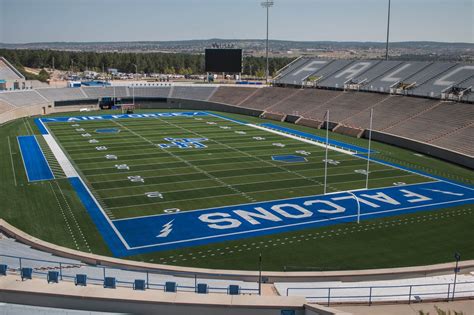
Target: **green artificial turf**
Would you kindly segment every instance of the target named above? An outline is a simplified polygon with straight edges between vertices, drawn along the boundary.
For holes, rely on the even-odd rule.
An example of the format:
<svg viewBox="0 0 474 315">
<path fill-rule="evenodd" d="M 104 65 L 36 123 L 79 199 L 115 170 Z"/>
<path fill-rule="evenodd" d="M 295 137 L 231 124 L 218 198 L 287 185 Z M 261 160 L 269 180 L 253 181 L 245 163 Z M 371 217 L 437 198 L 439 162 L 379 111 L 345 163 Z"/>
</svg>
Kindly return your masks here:
<svg viewBox="0 0 474 315">
<path fill-rule="evenodd" d="M 312 145 L 214 117 L 190 118 L 175 117 L 155 119 L 128 119 L 81 122 L 75 128 L 69 123 L 50 123 L 48 126 L 111 219 L 160 214 L 171 208 L 178 208 L 182 211 L 237 204 L 319 194 L 323 193 L 324 167 L 324 148 Z M 416 265 L 450 261 L 453 251 L 460 251 L 465 259 L 474 258 L 474 247 L 472 243 L 474 221 L 471 205 L 460 207 L 367 221 L 360 224 L 350 223 L 196 247 L 134 256 L 130 259 L 178 265 L 233 269 L 256 269 L 258 253 L 263 253 L 265 270 L 315 270 L 369 268 Z M 0 217 L 30 234 L 59 245 L 100 254 L 111 255 L 106 245 L 66 179 L 58 168 L 53 169 L 58 180 L 33 183 L 27 182 L 15 136 L 38 133 L 31 119 L 20 119 L 0 127 L 1 167 L 0 196 L 3 202 Z M 373 157 L 466 184 L 474 184 L 474 171 L 396 147 L 374 142 L 371 147 L 378 152 Z M 340 161 L 339 165 L 330 165 L 328 173 L 328 192 L 362 188 L 365 186 L 365 176 L 354 171 L 366 169 L 366 160 L 329 150 L 329 159 Z M 395 182 L 414 183 L 430 181 L 432 179 L 372 162 L 369 188 L 392 186 Z M 164 137 L 187 138 L 208 138 L 206 149 L 160 149 L 155 145 L 165 143 Z M 312 153 L 306 156 L 307 162 L 290 164 L 272 161 L 271 155 L 294 154 L 301 150 Z M 367 141 L 331 133 L 330 138 L 367 148 Z M 272 123 L 324 136 L 325 131 L 272 121 Z M 257 118 L 225 113 L 229 117 L 255 123 L 268 122 Z M 99 134 L 94 131 L 103 128 L 120 128 L 118 134 Z M 145 193 L 155 191 L 162 193 L 164 198 L 148 198 Z M 132 183 L 127 176 L 142 176 L 144 183 Z M 104 158 L 104 154 L 116 154 L 120 160 L 112 161 Z M 127 164 L 131 170 L 117 170 L 116 164 Z M 79 128 L 84 128 L 92 137 L 83 137 Z M 97 151 L 95 146 L 106 146 L 108 151 Z M 98 144 L 87 142 L 91 138 L 98 139 Z M 277 147 L 273 143 L 285 144 L 285 148 Z M 257 141 L 254 137 L 266 138 Z M 245 131 L 241 135 L 234 131 Z M 55 160 L 48 158 L 51 165 Z"/>
</svg>

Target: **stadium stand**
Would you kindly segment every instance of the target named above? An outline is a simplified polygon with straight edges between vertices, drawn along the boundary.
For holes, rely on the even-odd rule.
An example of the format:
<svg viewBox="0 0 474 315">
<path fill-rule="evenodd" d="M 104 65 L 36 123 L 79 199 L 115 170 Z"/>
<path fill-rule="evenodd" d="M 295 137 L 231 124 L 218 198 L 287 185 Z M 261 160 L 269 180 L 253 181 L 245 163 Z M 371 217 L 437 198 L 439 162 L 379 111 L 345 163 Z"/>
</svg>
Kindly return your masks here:
<svg viewBox="0 0 474 315">
<path fill-rule="evenodd" d="M 155 97 L 166 98 L 170 95 L 171 87 L 135 87 L 135 96 L 138 97 Z M 129 95 L 133 95 L 132 94 L 131 92 L 132 88 L 129 88 Z"/>
<path fill-rule="evenodd" d="M 358 61 L 352 63 L 346 67 L 335 73 L 326 77 L 326 79 L 323 78 L 318 84 L 320 86 L 330 88 L 334 88 L 343 89 L 346 82 L 355 78 L 362 75 L 362 74 L 366 73 L 369 68 L 380 63 L 380 61 L 368 60 L 364 60 Z"/>
<path fill-rule="evenodd" d="M 119 86 L 115 87 L 83 87 L 81 88 L 89 98 L 111 97 L 115 96 L 116 97 L 122 98 L 130 96 L 132 96 L 128 94 L 128 90 L 127 87 L 123 86 Z M 130 87 L 130 92 L 132 92 L 132 90 Z"/>
<path fill-rule="evenodd" d="M 430 141 L 430 143 L 434 144 L 441 147 L 448 147 L 453 150 L 472 156 L 474 156 L 474 145 L 468 145 L 474 143 L 474 122 L 473 122 L 463 127 L 453 131 L 439 138 Z"/>
<path fill-rule="evenodd" d="M 303 58 L 304 62 L 297 68 L 296 67 L 301 62 L 295 62 L 295 67 L 291 67 L 290 68 L 295 70 L 288 73 L 280 78 L 279 81 L 284 84 L 295 85 L 301 85 L 303 81 L 307 79 L 311 74 L 323 68 L 330 63 L 330 60 L 321 60 L 317 59 Z"/>
<path fill-rule="evenodd" d="M 421 113 L 403 121 L 391 127 L 384 130 L 386 132 L 425 142 L 429 142 L 439 138 L 467 125 L 474 121 L 474 114 L 473 105 L 462 103 L 440 102 L 439 104 Z M 449 122 L 447 122 L 446 117 L 449 117 Z"/>
<path fill-rule="evenodd" d="M 43 104 L 47 104 L 49 102 L 44 98 L 35 90 L 30 90 L 26 91 L 18 91 L 6 93 L 0 93 L 0 100 L 11 104 L 11 105 L 19 107 L 24 106 Z"/>
<path fill-rule="evenodd" d="M 323 120 L 327 110 L 330 110 L 330 121 L 335 122 L 339 122 L 375 105 L 376 104 L 386 99 L 388 95 L 376 93 L 339 92 L 337 97 L 329 100 L 318 107 L 310 111 L 304 113 L 304 117 L 309 117 L 318 120 Z"/>
<path fill-rule="evenodd" d="M 259 109 L 263 110 L 272 105 L 276 103 L 287 96 L 289 95 L 287 94 L 295 91 L 283 88 L 261 88 L 254 94 L 249 98 L 239 105 L 240 106 L 248 108 Z"/>
<path fill-rule="evenodd" d="M 356 77 L 344 87 L 351 89 L 351 85 L 355 85 L 353 89 L 360 90 L 362 87 L 364 90 L 375 91 L 379 91 L 373 88 L 375 87 L 369 83 L 399 65 L 402 62 L 396 61 L 387 61 L 385 62 L 381 62 L 371 68 L 361 75 Z"/>
<path fill-rule="evenodd" d="M 243 101 L 252 94 L 258 90 L 256 88 L 246 87 L 228 87 L 222 86 L 211 96 L 210 101 L 227 104 L 233 105 L 237 105 Z"/>
<path fill-rule="evenodd" d="M 374 106 L 374 114 L 373 129 L 383 131 L 388 128 L 408 119 L 439 104 L 439 102 L 421 98 L 417 98 L 397 96 L 393 96 L 384 101 Z M 369 113 L 370 109 L 366 110 L 346 119 L 341 122 L 345 125 L 362 128 L 366 128 L 369 124 Z"/>
<path fill-rule="evenodd" d="M 418 89 L 420 87 L 432 78 L 446 71 L 455 66 L 455 64 L 449 63 L 434 63 L 429 66 L 425 68 L 421 71 L 405 79 L 402 83 L 411 87 L 407 94 L 412 95 L 416 95 L 420 96 L 429 97 L 429 89 L 426 94 L 422 91 L 426 89 Z M 418 90 L 415 94 L 414 90 Z"/>
<path fill-rule="evenodd" d="M 459 64 L 440 74 L 432 78 L 425 83 L 421 85 L 413 91 L 414 95 L 432 97 L 440 98 L 442 91 L 473 76 L 474 74 L 474 65 L 467 65 Z"/>
<path fill-rule="evenodd" d="M 423 70 L 425 68 L 433 63 L 427 62 L 403 62 L 385 74 L 379 77 L 369 84 L 374 88 L 372 90 L 386 93 L 390 93 L 390 88 L 398 83 L 404 82 L 408 78 Z"/>
<path fill-rule="evenodd" d="M 325 90 L 321 89 L 300 89 L 297 93 L 293 94 L 290 98 L 285 99 L 274 105 L 269 108 L 272 112 L 285 113 L 295 115 L 303 115 L 307 112 L 310 111 L 327 102 L 331 99 L 342 93 L 338 91 Z"/>
<path fill-rule="evenodd" d="M 51 101 L 61 101 L 73 99 L 85 99 L 86 95 L 83 93 L 81 89 L 77 88 L 48 88 L 46 89 L 37 89 L 37 92 L 41 94 L 44 97 Z"/>
<path fill-rule="evenodd" d="M 278 73 L 274 79 L 275 81 L 283 78 L 288 74 L 293 72 L 293 71 L 301 66 L 309 60 L 309 58 L 305 58 L 301 57 L 294 60 L 294 61 L 287 65 L 283 68 L 278 71 Z"/>
<path fill-rule="evenodd" d="M 4 57 L 0 57 L 0 79 L 3 80 L 13 80 L 24 79 L 24 76 L 9 63 Z"/>
<path fill-rule="evenodd" d="M 207 87 L 177 86 L 174 86 L 172 92 L 171 96 L 174 98 L 183 99 L 204 100 L 208 100 L 212 95 L 215 91 L 217 87 L 213 86 Z"/>
</svg>

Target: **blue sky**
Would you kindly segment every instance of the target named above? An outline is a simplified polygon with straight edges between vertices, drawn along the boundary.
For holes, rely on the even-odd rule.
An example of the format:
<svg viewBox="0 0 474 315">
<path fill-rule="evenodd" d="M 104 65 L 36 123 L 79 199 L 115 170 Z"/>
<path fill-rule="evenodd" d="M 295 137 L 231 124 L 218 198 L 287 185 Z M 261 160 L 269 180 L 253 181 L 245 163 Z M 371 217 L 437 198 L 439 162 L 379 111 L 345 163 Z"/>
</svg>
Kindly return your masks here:
<svg viewBox="0 0 474 315">
<path fill-rule="evenodd" d="M 261 0 L 0 0 L 0 42 L 9 43 L 64 41 L 146 41 L 224 38 L 263 38 L 265 34 L 265 11 L 260 5 Z M 275 6 L 271 9 L 270 24 L 270 38 L 275 39 L 301 40 L 316 41 L 323 40 L 346 41 L 384 41 L 388 0 L 275 0 Z M 453 42 L 474 42 L 474 0 L 392 0 L 391 41 L 426 40 Z"/>
</svg>

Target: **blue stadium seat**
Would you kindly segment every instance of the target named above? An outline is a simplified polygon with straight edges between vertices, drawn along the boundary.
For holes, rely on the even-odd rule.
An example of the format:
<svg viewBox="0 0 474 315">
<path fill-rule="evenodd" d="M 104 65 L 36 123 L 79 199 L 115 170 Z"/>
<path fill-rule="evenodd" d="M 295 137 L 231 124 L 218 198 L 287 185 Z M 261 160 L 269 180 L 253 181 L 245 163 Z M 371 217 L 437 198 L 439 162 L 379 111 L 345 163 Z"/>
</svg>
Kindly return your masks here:
<svg viewBox="0 0 474 315">
<path fill-rule="evenodd" d="M 52 282 L 54 283 L 58 283 L 59 279 L 59 272 L 57 271 L 48 271 L 47 277 L 47 281 L 48 283 Z"/>
<path fill-rule="evenodd" d="M 116 287 L 116 278 L 114 277 L 105 277 L 104 280 L 104 288 L 110 288 L 115 289 Z"/>
<path fill-rule="evenodd" d="M 208 292 L 208 285 L 203 283 L 199 283 L 198 285 L 197 283 L 197 291 L 195 291 L 199 294 L 207 294 Z"/>
<path fill-rule="evenodd" d="M 21 268 L 21 277 L 22 281 L 26 279 L 32 279 L 32 268 L 24 267 L 25 268 Z"/>
<path fill-rule="evenodd" d="M 145 290 L 146 288 L 146 284 L 145 280 L 140 279 L 136 279 L 135 281 L 134 279 L 133 289 L 136 290 Z"/>
<path fill-rule="evenodd" d="M 76 274 L 75 281 L 75 285 L 78 286 L 76 285 L 86 286 L 87 284 L 87 275 L 83 274 Z"/>
<path fill-rule="evenodd" d="M 240 287 L 237 285 L 229 285 L 228 290 L 228 294 L 231 295 L 239 295 L 240 293 Z"/>
<path fill-rule="evenodd" d="M 7 271 L 8 267 L 6 264 L 0 264 L 0 275 L 2 275 L 6 276 Z"/>
<path fill-rule="evenodd" d="M 175 282 L 166 282 L 165 285 L 165 292 L 176 292 L 177 288 L 177 286 Z"/>
</svg>

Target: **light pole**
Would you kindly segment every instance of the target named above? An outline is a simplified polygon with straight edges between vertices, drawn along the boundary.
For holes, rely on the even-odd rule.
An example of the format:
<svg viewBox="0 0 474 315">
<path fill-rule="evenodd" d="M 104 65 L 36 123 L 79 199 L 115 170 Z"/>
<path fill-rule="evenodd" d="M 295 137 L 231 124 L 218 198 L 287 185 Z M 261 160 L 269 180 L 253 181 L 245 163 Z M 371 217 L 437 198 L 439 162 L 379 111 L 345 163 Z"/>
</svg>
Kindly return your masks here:
<svg viewBox="0 0 474 315">
<path fill-rule="evenodd" d="M 132 84 L 132 93 L 133 105 L 135 105 L 135 84 Z M 136 64 L 132 64 L 135 68 L 135 80 L 137 77 L 138 68 Z"/>
<path fill-rule="evenodd" d="M 388 11 L 387 28 L 386 43 L 386 47 L 385 60 L 388 60 L 388 56 L 389 42 L 389 38 L 390 20 L 390 16 L 391 4 L 391 0 L 389 0 L 388 3 Z"/>
<path fill-rule="evenodd" d="M 266 26 L 266 70 L 265 72 L 266 82 L 268 85 L 269 69 L 269 8 L 273 6 L 275 1 L 271 0 L 266 0 L 262 2 L 261 3 L 262 7 L 266 8 L 266 15 L 267 19 Z"/>
<path fill-rule="evenodd" d="M 369 183 L 370 162 L 371 146 L 372 135 L 373 121 L 373 108 L 371 108 L 370 115 L 369 131 L 368 140 L 368 148 L 367 159 L 366 178 L 366 187 L 364 188 L 368 189 Z"/>
<path fill-rule="evenodd" d="M 454 300 L 455 294 L 455 290 L 457 278 L 457 274 L 459 271 L 458 265 L 461 258 L 460 254 L 456 252 L 454 255 L 454 257 L 456 260 L 456 264 L 454 272 L 455 272 L 454 283 L 453 287 L 452 300 Z"/>
<path fill-rule="evenodd" d="M 259 291 L 259 295 L 261 295 L 262 276 L 262 255 L 260 252 L 259 259 L 259 285 L 258 289 Z"/>
</svg>

